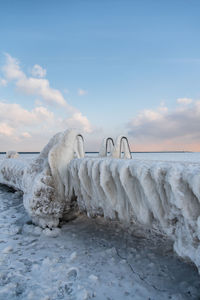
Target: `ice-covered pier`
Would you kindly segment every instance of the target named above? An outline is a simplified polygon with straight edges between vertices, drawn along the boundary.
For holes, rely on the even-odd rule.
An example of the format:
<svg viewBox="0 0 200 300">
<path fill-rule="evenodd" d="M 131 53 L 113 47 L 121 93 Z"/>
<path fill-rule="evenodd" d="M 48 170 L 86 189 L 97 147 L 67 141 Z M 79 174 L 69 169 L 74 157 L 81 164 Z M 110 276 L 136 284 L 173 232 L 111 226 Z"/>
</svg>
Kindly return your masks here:
<svg viewBox="0 0 200 300">
<path fill-rule="evenodd" d="M 161 233 L 170 237 L 174 242 L 174 249 L 181 257 L 191 259 L 200 270 L 200 163 L 168 162 L 128 159 L 115 159 L 121 155 L 121 146 L 123 146 L 124 156 L 130 158 L 128 144 L 125 139 L 120 137 L 115 144 L 111 142 L 112 157 L 106 157 L 108 141 L 104 141 L 98 158 L 84 158 L 83 141 L 82 136 L 72 129 L 54 136 L 35 160 L 27 162 L 17 158 L 6 158 L 0 162 L 0 182 L 23 191 L 24 206 L 34 222 L 43 227 L 56 227 L 61 219 L 72 214 L 77 208 L 81 212 L 86 212 L 88 216 L 101 215 L 108 218 L 117 219 L 122 223 L 131 226 L 138 224 L 144 227 L 157 230 Z"/>
</svg>

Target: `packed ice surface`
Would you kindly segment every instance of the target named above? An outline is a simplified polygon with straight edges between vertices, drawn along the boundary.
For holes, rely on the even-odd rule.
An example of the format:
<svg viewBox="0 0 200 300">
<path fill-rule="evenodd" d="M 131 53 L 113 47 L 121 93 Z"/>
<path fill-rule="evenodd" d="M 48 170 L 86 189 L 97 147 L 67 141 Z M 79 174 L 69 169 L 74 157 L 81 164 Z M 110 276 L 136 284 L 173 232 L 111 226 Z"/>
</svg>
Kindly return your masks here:
<svg viewBox="0 0 200 300">
<path fill-rule="evenodd" d="M 61 228 L 55 228 L 51 230 L 33 225 L 24 208 L 22 198 L 19 192 L 13 192 L 6 187 L 0 186 L 0 300 L 79 300 L 94 299 L 98 300 L 107 299 L 115 300 L 128 299 L 145 300 L 149 299 L 198 300 L 200 292 L 200 278 L 195 267 L 181 260 L 173 253 L 171 241 L 161 236 L 151 234 L 136 226 L 131 234 L 130 230 L 125 230 L 115 221 L 108 221 L 99 217 L 92 219 L 82 216 L 70 222 L 61 224 Z"/>
<path fill-rule="evenodd" d="M 79 210 L 86 212 L 90 217 L 99 215 L 114 220 L 119 220 L 122 224 L 134 227 L 136 223 L 146 228 L 155 230 L 169 237 L 174 243 L 174 250 L 182 257 L 193 261 L 200 271 L 200 163 L 171 162 L 129 159 L 117 159 L 112 157 L 119 157 L 122 138 L 117 139 L 110 158 L 84 158 L 83 143 L 81 136 L 75 130 L 68 130 L 54 136 L 36 159 L 28 163 L 18 159 L 4 159 L 0 165 L 0 182 L 6 184 L 23 191 L 23 197 L 24 205 L 34 223 L 44 228 L 47 227 L 52 228 L 58 226 L 59 222 L 65 215 L 73 213 L 75 194 Z M 124 153 L 128 153 L 129 148 L 124 145 Z"/>
</svg>

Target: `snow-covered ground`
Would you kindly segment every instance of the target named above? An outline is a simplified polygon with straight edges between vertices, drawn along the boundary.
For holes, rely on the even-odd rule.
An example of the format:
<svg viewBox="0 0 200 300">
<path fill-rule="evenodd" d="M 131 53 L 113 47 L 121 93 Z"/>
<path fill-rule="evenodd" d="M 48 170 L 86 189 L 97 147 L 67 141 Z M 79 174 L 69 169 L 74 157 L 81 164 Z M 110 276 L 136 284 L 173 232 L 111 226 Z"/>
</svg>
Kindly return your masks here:
<svg viewBox="0 0 200 300">
<path fill-rule="evenodd" d="M 0 300 L 22 300 L 91 299 L 107 300 L 136 299 L 177 299 L 181 300 L 188 299 L 200 299 L 200 278 L 195 266 L 182 260 L 175 255 L 172 249 L 172 242 L 162 237 L 135 227 L 133 232 L 120 226 L 116 221 L 106 221 L 101 218 L 90 219 L 85 216 L 80 216 L 76 219 L 67 223 L 62 223 L 60 228 L 50 229 L 43 229 L 33 225 L 24 208 L 22 198 L 19 192 L 14 193 L 7 187 L 0 185 Z"/>
<path fill-rule="evenodd" d="M 111 157 L 107 157 L 107 141 L 103 141 L 100 157 L 84 158 L 83 137 L 74 130 L 70 129 L 54 136 L 36 158 L 27 157 L 15 158 L 17 154 L 11 151 L 0 160 L 0 182 L 23 192 L 23 200 L 20 191 L 13 193 L 6 187 L 0 186 L 0 229 L 0 250 L 2 255 L 0 259 L 0 299 L 97 299 L 200 299 L 200 283 L 197 269 L 192 263 L 186 262 L 187 259 L 195 263 L 200 272 L 200 172 L 199 155 L 179 154 L 168 154 L 171 159 L 165 159 L 166 154 L 153 154 L 156 159 L 144 154 L 135 154 L 132 159 L 120 159 L 121 157 L 131 158 L 127 140 L 124 136 L 118 138 L 111 152 Z M 186 261 L 182 262 L 173 252 L 173 249 Z M 90 220 L 84 213 L 95 218 Z M 66 224 L 66 217 L 70 221 Z"/>
</svg>

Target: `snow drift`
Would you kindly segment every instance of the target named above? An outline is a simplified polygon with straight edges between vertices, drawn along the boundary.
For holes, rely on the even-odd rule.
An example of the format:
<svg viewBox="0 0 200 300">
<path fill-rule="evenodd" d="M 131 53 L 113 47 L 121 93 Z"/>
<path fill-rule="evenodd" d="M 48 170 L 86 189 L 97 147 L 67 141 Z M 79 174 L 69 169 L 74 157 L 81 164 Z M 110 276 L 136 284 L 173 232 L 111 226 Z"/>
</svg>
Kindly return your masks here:
<svg viewBox="0 0 200 300">
<path fill-rule="evenodd" d="M 181 257 L 188 258 L 194 262 L 200 270 L 200 164 L 196 163 L 150 161 L 117 159 L 112 157 L 120 157 L 122 149 L 122 137 L 118 138 L 110 150 L 111 156 L 107 158 L 107 144 L 105 139 L 102 145 L 99 158 L 84 158 L 83 141 L 82 136 L 72 129 L 54 136 L 40 154 L 37 159 L 28 164 L 19 159 L 5 159 L 0 165 L 0 182 L 11 186 L 24 192 L 24 205 L 34 222 L 43 227 L 56 227 L 63 215 L 70 214 L 73 210 L 74 194 L 76 197 L 79 210 L 86 212 L 90 216 L 102 215 L 106 218 L 117 219 L 126 225 L 133 226 L 136 222 L 146 228 L 152 228 L 170 237 L 174 242 L 174 249 Z M 124 138 L 124 157 L 130 158 L 128 144 Z"/>
</svg>

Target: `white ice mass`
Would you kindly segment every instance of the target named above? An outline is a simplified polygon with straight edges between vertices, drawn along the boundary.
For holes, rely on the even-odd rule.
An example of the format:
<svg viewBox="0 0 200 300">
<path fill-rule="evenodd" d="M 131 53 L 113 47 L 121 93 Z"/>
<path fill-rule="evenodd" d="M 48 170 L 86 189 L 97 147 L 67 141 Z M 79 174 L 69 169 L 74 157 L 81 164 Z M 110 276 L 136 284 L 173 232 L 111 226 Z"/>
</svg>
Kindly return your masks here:
<svg viewBox="0 0 200 300">
<path fill-rule="evenodd" d="M 52 228 L 58 226 L 60 218 L 72 213 L 77 201 L 79 211 L 86 212 L 88 216 L 103 216 L 110 219 L 118 220 L 126 226 L 134 227 L 139 224 L 144 227 L 155 230 L 169 237 L 174 243 L 174 249 L 181 257 L 192 260 L 200 271 L 200 163 L 172 162 L 142 160 L 132 159 L 120 159 L 122 150 L 125 158 L 131 158 L 127 140 L 120 136 L 110 147 L 111 155 L 107 157 L 107 143 L 104 139 L 98 158 L 84 158 L 83 140 L 82 136 L 74 130 L 68 130 L 54 136 L 36 159 L 32 161 L 25 161 L 18 158 L 6 158 L 0 162 L 0 182 L 19 190 L 23 191 L 23 198 L 24 206 L 34 223 L 44 228 L 47 227 Z"/>
</svg>

